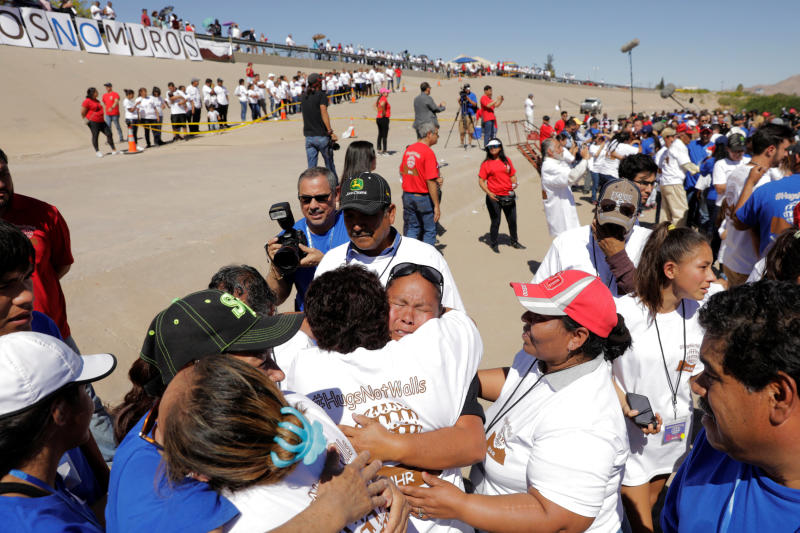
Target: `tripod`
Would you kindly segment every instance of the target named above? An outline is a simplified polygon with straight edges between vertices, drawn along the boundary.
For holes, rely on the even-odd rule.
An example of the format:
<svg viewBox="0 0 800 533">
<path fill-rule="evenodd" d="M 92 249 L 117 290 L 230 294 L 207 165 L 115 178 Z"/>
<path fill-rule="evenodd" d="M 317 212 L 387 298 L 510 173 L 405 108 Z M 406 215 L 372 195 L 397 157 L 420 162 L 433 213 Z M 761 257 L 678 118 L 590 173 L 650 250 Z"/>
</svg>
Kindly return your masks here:
<svg viewBox="0 0 800 533">
<path fill-rule="evenodd" d="M 446 149 L 451 135 L 456 124 L 461 116 L 467 117 L 471 121 L 473 120 L 471 115 L 466 114 L 461 110 L 468 104 L 461 103 L 460 101 L 460 106 L 454 121 L 449 131 L 444 147 Z M 468 131 L 466 135 L 470 135 Z"/>
</svg>

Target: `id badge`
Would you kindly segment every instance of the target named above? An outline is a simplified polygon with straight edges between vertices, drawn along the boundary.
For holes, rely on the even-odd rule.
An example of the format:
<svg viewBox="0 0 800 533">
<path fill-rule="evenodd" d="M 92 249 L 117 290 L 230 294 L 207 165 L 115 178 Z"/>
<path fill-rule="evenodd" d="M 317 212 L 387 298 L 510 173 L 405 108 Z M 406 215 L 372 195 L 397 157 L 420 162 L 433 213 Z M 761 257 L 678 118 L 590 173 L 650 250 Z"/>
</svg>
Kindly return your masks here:
<svg viewBox="0 0 800 533">
<path fill-rule="evenodd" d="M 662 444 L 668 444 L 674 442 L 682 442 L 686 440 L 689 427 L 689 417 L 683 417 L 664 425 L 662 430 L 664 435 L 663 437 Z"/>
</svg>

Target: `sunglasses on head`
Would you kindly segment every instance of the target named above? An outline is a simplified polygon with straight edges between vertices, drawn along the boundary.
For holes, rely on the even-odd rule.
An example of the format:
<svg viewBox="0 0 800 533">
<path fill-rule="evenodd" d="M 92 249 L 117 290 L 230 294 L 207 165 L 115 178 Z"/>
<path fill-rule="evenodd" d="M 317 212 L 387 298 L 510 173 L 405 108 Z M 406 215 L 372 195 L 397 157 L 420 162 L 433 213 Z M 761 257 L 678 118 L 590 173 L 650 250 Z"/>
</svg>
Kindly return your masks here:
<svg viewBox="0 0 800 533">
<path fill-rule="evenodd" d="M 298 198 L 301 203 L 306 205 L 311 203 L 312 200 L 316 200 L 319 203 L 324 203 L 328 201 L 331 197 L 331 193 L 320 195 L 299 195 Z"/>
<path fill-rule="evenodd" d="M 619 212 L 626 217 L 631 218 L 635 215 L 636 207 L 632 204 L 626 202 L 618 204 L 615 200 L 609 199 L 604 199 L 599 202 L 599 207 L 601 211 L 605 213 L 613 211 L 619 206 Z"/>
<path fill-rule="evenodd" d="M 425 279 L 438 287 L 441 295 L 443 292 L 444 279 L 440 271 L 432 267 L 409 262 L 405 262 L 399 264 L 392 268 L 387 282 L 387 286 L 395 279 L 418 273 Z"/>
</svg>

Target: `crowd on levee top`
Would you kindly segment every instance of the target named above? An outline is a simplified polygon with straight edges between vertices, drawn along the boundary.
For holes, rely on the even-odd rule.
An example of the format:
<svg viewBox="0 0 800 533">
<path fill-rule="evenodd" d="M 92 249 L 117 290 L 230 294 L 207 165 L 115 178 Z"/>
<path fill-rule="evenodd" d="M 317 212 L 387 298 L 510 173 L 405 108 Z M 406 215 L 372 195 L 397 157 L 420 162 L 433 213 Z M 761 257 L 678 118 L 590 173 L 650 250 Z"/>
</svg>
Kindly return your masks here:
<svg viewBox="0 0 800 533">
<path fill-rule="evenodd" d="M 266 243 L 267 275 L 248 265 L 209 266 L 209 285 L 152 302 L 153 320 L 141 325 L 142 347 L 130 368 L 118 369 L 113 354 L 82 355 L 70 329 L 61 281 L 73 263 L 69 227 L 57 207 L 15 192 L 8 156 L 0 150 L 0 512 L 7 531 L 409 531 L 790 532 L 800 528 L 800 151 L 797 114 L 691 112 L 571 117 L 533 127 L 533 94 L 525 118 L 542 143 L 541 182 L 545 217 L 552 242 L 532 280 L 508 280 L 521 314 L 521 349 L 497 369 L 480 365 L 487 346 L 469 313 L 494 295 L 482 292 L 467 306 L 436 238 L 444 183 L 434 151 L 439 138 L 438 111 L 427 83 L 414 101 L 417 142 L 406 147 L 399 168 L 402 191 L 376 172 L 376 147 L 363 139 L 349 144 L 340 173 L 323 152 L 328 168 L 316 166 L 317 155 L 336 141 L 327 118 L 321 75 L 310 74 L 303 114 L 308 166 L 297 178 L 298 221 L 287 202 L 273 205 L 269 214 L 283 229 Z M 498 253 L 500 217 L 506 214 L 513 248 L 524 249 L 517 238 L 516 205 L 534 200 L 516 197 L 517 174 L 498 137 L 490 136 L 476 177 L 490 216 L 489 246 Z M 104 404 L 91 385 L 114 372 L 127 372 L 131 387 L 117 405 Z M 485 129 L 497 126 L 494 111 L 504 100 L 487 85 L 477 103 Z M 583 187 L 595 203 L 591 224 L 580 225 L 572 191 Z M 639 223 L 641 212 L 656 208 L 656 224 Z M 295 313 L 275 311 L 294 294 Z M 395 218 L 398 193 L 404 207 L 402 228 Z M 507 334 L 519 335 L 519 325 L 506 324 Z M 462 141 L 474 116 L 467 112 Z M 378 121 L 390 112 L 383 100 Z"/>
</svg>

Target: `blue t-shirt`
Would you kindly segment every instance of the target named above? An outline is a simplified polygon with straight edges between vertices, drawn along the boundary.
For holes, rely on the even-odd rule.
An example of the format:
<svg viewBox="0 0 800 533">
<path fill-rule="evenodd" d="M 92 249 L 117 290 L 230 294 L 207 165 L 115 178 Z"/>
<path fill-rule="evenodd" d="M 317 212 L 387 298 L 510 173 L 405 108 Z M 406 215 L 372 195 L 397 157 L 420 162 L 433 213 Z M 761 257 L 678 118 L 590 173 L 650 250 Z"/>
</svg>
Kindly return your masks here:
<svg viewBox="0 0 800 533">
<path fill-rule="evenodd" d="M 309 242 L 310 247 L 320 250 L 323 254 L 340 245 L 349 242 L 349 236 L 345 227 L 343 214 L 340 210 L 336 215 L 335 224 L 323 235 L 316 235 L 309 230 L 306 219 L 303 218 L 296 222 L 293 227 L 303 232 Z M 314 276 L 317 267 L 305 267 L 298 268 L 294 275 L 294 284 L 296 288 L 295 309 L 299 311 L 304 310 L 304 296 Z"/>
<path fill-rule="evenodd" d="M 696 140 L 691 141 L 687 147 L 691 162 L 695 163 L 699 167 L 704 160 L 709 157 L 710 153 L 708 149 L 714 144 L 711 143 L 702 144 L 697 138 Z M 684 183 L 686 191 L 694 188 L 702 172 L 695 174 L 686 173 L 686 178 Z"/>
<path fill-rule="evenodd" d="M 745 224 L 758 229 L 760 241 L 759 246 L 759 253 L 763 254 L 764 250 L 775 237 L 771 230 L 772 218 L 781 218 L 792 224 L 799 221 L 793 221 L 793 208 L 800 200 L 800 174 L 795 174 L 774 182 L 768 183 L 754 190 L 751 196 L 736 213 L 737 218 Z"/>
<path fill-rule="evenodd" d="M 471 116 L 475 116 L 477 109 L 477 107 L 474 108 L 470 106 L 465 106 L 465 113 Z M 475 104 L 476 107 L 478 104 L 477 96 L 472 92 L 471 92 L 467 95 L 469 99 L 469 100 Z"/>
<path fill-rule="evenodd" d="M 91 510 L 87 505 L 83 505 L 66 495 L 53 494 L 40 497 L 20 497 L 0 496 L 0 516 L 2 520 L 0 530 L 9 532 L 22 533 L 49 533 L 58 532 L 81 533 L 102 533 L 103 529 L 94 518 Z"/>
<path fill-rule="evenodd" d="M 45 314 L 34 310 L 32 313 L 31 330 L 34 332 L 46 334 L 63 341 L 63 339 L 55 322 Z"/>
<path fill-rule="evenodd" d="M 714 157 L 710 157 L 702 162 L 700 165 L 700 175 L 706 175 L 713 174 L 713 170 L 714 166 L 717 161 Z M 718 194 L 713 184 L 708 187 L 707 192 L 707 201 L 709 202 L 716 201 L 718 197 Z"/>
<path fill-rule="evenodd" d="M 647 137 L 641 140 L 641 149 L 643 154 L 647 155 L 654 156 L 655 152 L 654 148 L 655 144 L 655 139 L 652 137 Z"/>
<path fill-rule="evenodd" d="M 664 533 L 707 533 L 711 532 L 744 533 L 763 531 L 773 533 L 796 532 L 800 526 L 800 490 L 792 489 L 779 484 L 769 478 L 757 467 L 736 461 L 724 453 L 714 449 L 706 438 L 705 430 L 701 430 L 696 440 L 691 453 L 679 469 L 668 491 L 661 518 L 661 526 Z"/>
<path fill-rule="evenodd" d="M 144 421 L 145 416 L 130 431 L 119 445 L 111 471 L 107 504 L 105 513 L 107 533 L 126 532 L 149 532 L 172 531 L 205 533 L 226 524 L 239 514 L 235 506 L 228 500 L 211 489 L 207 484 L 189 479 L 177 485 L 171 485 L 164 475 L 164 468 L 161 464 L 161 456 L 156 447 L 139 437 Z"/>
</svg>

